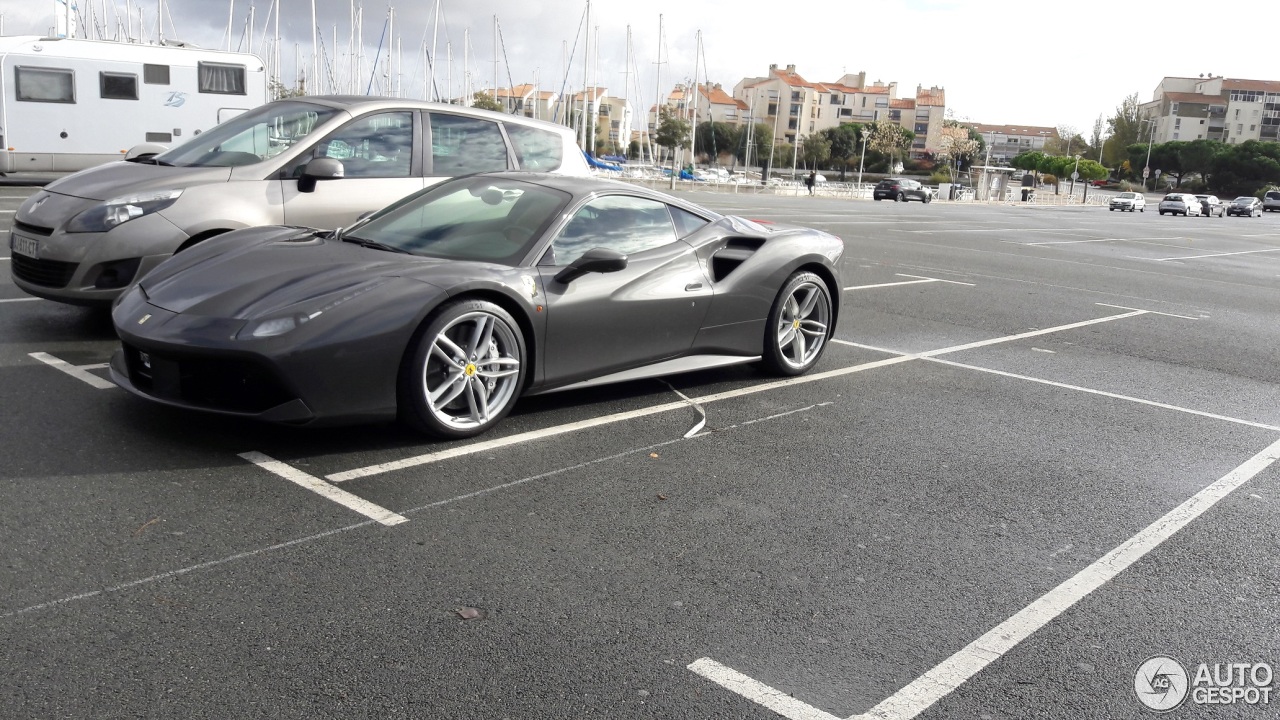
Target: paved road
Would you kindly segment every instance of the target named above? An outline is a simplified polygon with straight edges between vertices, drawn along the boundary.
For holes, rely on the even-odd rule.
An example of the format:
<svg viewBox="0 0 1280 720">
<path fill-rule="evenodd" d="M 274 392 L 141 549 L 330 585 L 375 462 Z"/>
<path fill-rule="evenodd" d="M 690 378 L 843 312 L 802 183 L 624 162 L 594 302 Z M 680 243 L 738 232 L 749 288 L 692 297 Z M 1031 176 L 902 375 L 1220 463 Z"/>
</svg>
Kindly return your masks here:
<svg viewBox="0 0 1280 720">
<path fill-rule="evenodd" d="M 105 313 L 32 300 L 0 280 L 0 428 L 6 459 L 0 467 L 0 540 L 8 551 L 0 572 L 0 717 L 846 718 L 871 711 L 888 718 L 1136 718 L 1150 715 L 1134 693 L 1135 669 L 1150 656 L 1170 656 L 1194 675 L 1198 664 L 1280 661 L 1279 540 L 1280 366 L 1276 365 L 1280 220 L 1109 213 L 1101 209 L 898 204 L 692 193 L 691 197 L 724 211 L 824 228 L 846 238 L 845 297 L 838 337 L 815 374 L 781 387 L 746 367 L 527 400 L 490 436 L 457 444 L 429 443 L 394 425 L 311 431 L 261 426 L 167 410 L 92 384 L 116 343 Z M 345 491 L 405 519 L 380 524 L 281 476 Z M 1275 710 L 1240 704 L 1175 710 L 1185 717 L 1270 718 Z M 29 189 L 0 187 L 0 229 Z M 676 390 L 707 413 L 707 431 L 685 439 L 700 415 Z"/>
</svg>

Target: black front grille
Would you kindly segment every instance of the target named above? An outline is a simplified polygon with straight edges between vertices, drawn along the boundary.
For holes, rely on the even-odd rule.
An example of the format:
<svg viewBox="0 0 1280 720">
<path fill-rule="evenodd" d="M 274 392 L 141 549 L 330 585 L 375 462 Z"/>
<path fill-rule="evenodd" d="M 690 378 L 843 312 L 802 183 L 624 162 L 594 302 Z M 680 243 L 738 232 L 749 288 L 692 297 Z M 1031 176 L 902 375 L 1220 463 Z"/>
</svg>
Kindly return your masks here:
<svg viewBox="0 0 1280 720">
<path fill-rule="evenodd" d="M 293 395 L 270 369 L 250 360 L 234 358 L 203 358 L 149 353 L 127 344 L 123 347 L 129 378 L 136 388 L 150 395 L 196 407 L 242 413 L 257 414 L 293 399 Z"/>
<path fill-rule="evenodd" d="M 16 221 L 12 224 L 14 229 L 35 235 L 47 237 L 52 235 L 53 229 L 31 225 L 20 221 Z"/>
<path fill-rule="evenodd" d="M 63 288 L 69 283 L 79 263 L 36 259 L 15 253 L 11 257 L 12 272 L 15 277 L 32 284 L 52 288 Z"/>
</svg>

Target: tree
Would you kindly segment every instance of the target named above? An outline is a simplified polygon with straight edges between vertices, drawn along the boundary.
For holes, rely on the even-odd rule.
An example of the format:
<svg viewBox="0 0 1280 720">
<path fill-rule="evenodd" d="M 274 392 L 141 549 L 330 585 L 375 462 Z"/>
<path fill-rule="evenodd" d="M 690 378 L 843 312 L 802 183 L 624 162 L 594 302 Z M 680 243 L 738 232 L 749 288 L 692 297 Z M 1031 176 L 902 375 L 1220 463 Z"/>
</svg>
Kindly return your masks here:
<svg viewBox="0 0 1280 720">
<path fill-rule="evenodd" d="M 269 97 L 273 100 L 304 96 L 306 94 L 305 87 L 305 83 L 291 88 L 276 78 L 269 79 L 268 88 Z"/>
<path fill-rule="evenodd" d="M 1045 157 L 1044 153 L 1037 151 L 1027 151 L 1021 153 L 1010 160 L 1010 165 L 1015 168 L 1021 169 L 1027 171 L 1038 171 L 1041 160 Z"/>
<path fill-rule="evenodd" d="M 952 181 L 955 181 L 963 163 L 971 161 L 980 148 L 980 137 L 976 142 L 971 135 L 971 128 L 962 126 L 954 121 L 944 121 L 944 125 L 939 132 L 940 136 L 936 157 L 947 164 Z"/>
<path fill-rule="evenodd" d="M 1249 140 L 1237 145 L 1225 145 L 1211 163 L 1211 169 L 1218 192 L 1226 191 L 1230 194 L 1246 195 L 1255 193 L 1268 184 L 1280 181 L 1280 143 Z"/>
<path fill-rule="evenodd" d="M 1117 165 L 1129 158 L 1127 148 L 1140 140 L 1142 125 L 1139 116 L 1139 106 L 1138 93 L 1135 92 L 1125 98 L 1108 123 L 1109 136 L 1103 146 L 1104 165 Z"/>
<path fill-rule="evenodd" d="M 1056 128 L 1057 136 L 1047 139 L 1044 146 L 1044 153 L 1052 155 L 1072 155 L 1081 153 L 1087 146 L 1086 142 L 1074 126 L 1066 125 L 1060 125 Z"/>
<path fill-rule="evenodd" d="M 694 142 L 695 152 L 699 155 L 704 155 L 714 162 L 721 155 L 733 153 L 738 144 L 738 137 L 739 131 L 736 126 L 724 123 L 707 121 L 698 124 L 694 136 Z"/>
<path fill-rule="evenodd" d="M 1078 171 L 1082 179 L 1087 181 L 1107 179 L 1110 171 L 1104 166 L 1093 160 L 1081 159 L 1078 166 Z"/>
<path fill-rule="evenodd" d="M 802 141 L 800 154 L 808 167 L 815 170 L 830 157 L 831 142 L 821 133 L 816 133 L 805 137 Z"/>
<path fill-rule="evenodd" d="M 835 127 L 824 129 L 821 133 L 829 144 L 829 157 L 839 168 L 841 181 L 845 181 L 845 174 L 850 165 L 853 158 L 857 155 L 859 148 L 859 133 L 862 125 L 845 123 Z"/>
<path fill-rule="evenodd" d="M 1199 174 L 1206 183 L 1210 182 L 1214 162 L 1220 152 L 1226 148 L 1224 143 L 1202 139 L 1186 142 L 1180 153 L 1181 166 L 1186 172 Z"/>
<path fill-rule="evenodd" d="M 900 154 L 909 148 L 914 138 L 914 133 L 894 123 L 887 121 L 877 121 L 870 124 L 871 134 L 868 144 L 874 150 L 888 156 L 895 164 Z"/>
<path fill-rule="evenodd" d="M 748 128 L 742 128 L 739 132 L 739 141 L 736 146 L 736 154 L 739 160 L 746 163 L 750 160 L 763 167 L 767 164 L 770 149 L 773 143 L 772 128 L 766 123 L 756 123 L 748 133 Z M 748 157 L 748 144 L 750 144 L 750 156 Z"/>
<path fill-rule="evenodd" d="M 671 153 L 673 177 L 676 173 L 675 166 L 675 149 L 687 146 L 691 129 L 688 121 L 682 118 L 666 106 L 661 108 L 659 121 L 655 135 L 655 144 L 668 149 Z"/>
<path fill-rule="evenodd" d="M 472 107 L 479 109 L 500 112 L 505 112 L 504 106 L 492 96 L 483 91 L 478 91 L 473 94 Z"/>
</svg>

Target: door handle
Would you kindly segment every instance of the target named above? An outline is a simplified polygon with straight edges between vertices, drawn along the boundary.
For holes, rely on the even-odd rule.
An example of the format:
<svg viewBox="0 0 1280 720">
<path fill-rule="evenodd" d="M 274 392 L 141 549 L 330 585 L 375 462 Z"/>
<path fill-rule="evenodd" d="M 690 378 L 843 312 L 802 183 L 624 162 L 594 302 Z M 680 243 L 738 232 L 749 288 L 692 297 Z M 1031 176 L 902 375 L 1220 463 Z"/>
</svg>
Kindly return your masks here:
<svg viewBox="0 0 1280 720">
<path fill-rule="evenodd" d="M 696 283 L 691 283 L 685 286 L 685 291 L 693 291 L 701 289 L 704 285 L 700 282 L 694 282 Z"/>
</svg>

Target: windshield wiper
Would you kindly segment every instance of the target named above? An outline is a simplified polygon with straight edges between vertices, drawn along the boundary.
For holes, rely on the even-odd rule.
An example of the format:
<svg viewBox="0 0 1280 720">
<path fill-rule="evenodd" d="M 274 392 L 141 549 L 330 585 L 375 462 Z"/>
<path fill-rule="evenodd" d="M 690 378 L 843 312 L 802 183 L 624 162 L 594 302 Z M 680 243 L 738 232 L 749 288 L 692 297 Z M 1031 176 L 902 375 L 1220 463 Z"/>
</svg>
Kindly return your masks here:
<svg viewBox="0 0 1280 720">
<path fill-rule="evenodd" d="M 344 235 L 341 239 L 342 242 L 347 242 L 374 249 L 404 254 L 412 254 L 407 250 L 394 246 L 366 239 L 348 235 Z"/>
</svg>

